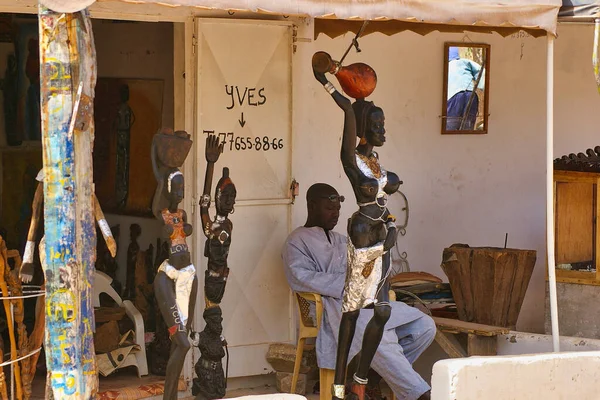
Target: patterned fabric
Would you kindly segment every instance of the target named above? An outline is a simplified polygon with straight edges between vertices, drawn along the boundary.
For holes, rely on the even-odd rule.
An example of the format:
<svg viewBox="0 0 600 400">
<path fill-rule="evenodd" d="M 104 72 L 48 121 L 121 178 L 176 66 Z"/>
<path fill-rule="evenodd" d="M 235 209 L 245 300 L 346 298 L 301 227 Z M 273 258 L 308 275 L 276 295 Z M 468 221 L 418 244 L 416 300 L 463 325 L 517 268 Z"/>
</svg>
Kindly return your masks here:
<svg viewBox="0 0 600 400">
<path fill-rule="evenodd" d="M 98 393 L 98 400 L 133 400 L 142 399 L 164 394 L 164 380 L 163 382 L 141 385 L 137 387 L 128 387 L 115 390 L 102 391 Z M 180 378 L 178 385 L 178 391 L 187 391 L 187 384 L 183 378 Z"/>
</svg>

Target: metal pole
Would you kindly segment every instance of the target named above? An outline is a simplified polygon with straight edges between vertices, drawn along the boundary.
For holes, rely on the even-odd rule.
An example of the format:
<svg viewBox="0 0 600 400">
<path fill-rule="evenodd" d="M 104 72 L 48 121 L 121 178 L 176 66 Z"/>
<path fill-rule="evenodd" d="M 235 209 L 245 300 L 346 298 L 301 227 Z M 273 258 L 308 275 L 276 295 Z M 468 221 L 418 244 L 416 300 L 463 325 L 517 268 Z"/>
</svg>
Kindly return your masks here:
<svg viewBox="0 0 600 400">
<path fill-rule="evenodd" d="M 595 19 L 594 43 L 593 52 L 593 68 L 597 86 L 598 90 L 600 94 L 600 63 L 598 51 L 598 48 L 600 40 L 600 19 Z"/>
<path fill-rule="evenodd" d="M 547 256 L 550 304 L 553 347 L 554 352 L 560 352 L 560 342 L 558 318 L 555 263 L 554 212 L 554 192 L 553 169 L 553 94 L 553 80 L 554 38 L 550 33 L 547 37 L 547 95 L 546 104 L 547 108 L 546 115 L 546 178 L 546 218 Z"/>
</svg>

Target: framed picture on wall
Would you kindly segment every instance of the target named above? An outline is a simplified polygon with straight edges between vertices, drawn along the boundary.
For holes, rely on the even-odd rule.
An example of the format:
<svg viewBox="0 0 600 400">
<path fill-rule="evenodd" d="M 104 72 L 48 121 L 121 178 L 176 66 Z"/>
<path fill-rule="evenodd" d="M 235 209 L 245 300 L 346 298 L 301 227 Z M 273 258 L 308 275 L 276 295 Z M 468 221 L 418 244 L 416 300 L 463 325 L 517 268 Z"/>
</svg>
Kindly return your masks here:
<svg viewBox="0 0 600 400">
<path fill-rule="evenodd" d="M 152 171 L 150 152 L 153 135 L 162 127 L 162 113 L 164 86 L 164 80 L 113 78 L 98 78 L 96 89 L 94 108 L 95 118 L 94 165 L 94 179 L 97 197 L 105 213 L 109 213 L 152 217 L 151 206 L 156 186 L 156 181 Z"/>
<path fill-rule="evenodd" d="M 488 134 L 490 59 L 491 46 L 483 43 L 455 43 L 449 42 L 444 44 L 444 51 L 443 56 L 444 64 L 443 71 L 444 75 L 443 86 L 442 126 L 441 134 Z"/>
</svg>

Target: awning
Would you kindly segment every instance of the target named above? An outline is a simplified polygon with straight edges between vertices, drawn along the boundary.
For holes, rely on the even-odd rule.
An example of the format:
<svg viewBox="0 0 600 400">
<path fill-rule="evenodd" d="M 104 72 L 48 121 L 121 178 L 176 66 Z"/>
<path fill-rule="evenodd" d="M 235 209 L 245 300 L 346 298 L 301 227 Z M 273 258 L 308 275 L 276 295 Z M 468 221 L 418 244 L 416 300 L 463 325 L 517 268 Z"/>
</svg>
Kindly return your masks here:
<svg viewBox="0 0 600 400">
<path fill-rule="evenodd" d="M 120 0 L 128 3 L 147 4 L 153 3 L 171 7 L 190 7 L 208 10 L 220 10 L 243 11 L 294 16 L 307 16 L 315 18 L 353 20 L 387 21 L 391 20 L 458 26 L 520 28 L 545 31 L 556 35 L 557 16 L 562 0 L 391 0 Z M 71 11 L 76 3 L 88 3 L 94 0 L 40 0 L 57 11 Z M 65 10 L 55 9 L 57 3 L 64 5 Z M 48 3 L 53 3 L 53 7 Z"/>
<path fill-rule="evenodd" d="M 361 34 L 363 37 L 376 32 L 382 33 L 388 36 L 405 31 L 410 31 L 422 35 L 426 35 L 435 31 L 446 33 L 461 33 L 466 31 L 480 33 L 487 33 L 496 32 L 505 38 L 520 31 L 524 31 L 535 37 L 541 37 L 547 34 L 546 30 L 536 28 L 534 29 L 515 26 L 507 27 L 499 27 L 484 25 L 464 25 L 444 24 L 422 23 L 406 22 L 401 20 L 388 20 L 384 21 L 371 21 L 364 29 Z M 361 29 L 363 22 L 354 20 L 326 19 L 316 18 L 314 26 L 314 38 L 316 39 L 321 33 L 333 38 L 341 36 L 348 32 L 356 33 Z"/>
<path fill-rule="evenodd" d="M 600 17 L 600 0 L 563 0 L 562 6 L 559 12 L 559 18 L 569 20 L 591 20 Z"/>
</svg>

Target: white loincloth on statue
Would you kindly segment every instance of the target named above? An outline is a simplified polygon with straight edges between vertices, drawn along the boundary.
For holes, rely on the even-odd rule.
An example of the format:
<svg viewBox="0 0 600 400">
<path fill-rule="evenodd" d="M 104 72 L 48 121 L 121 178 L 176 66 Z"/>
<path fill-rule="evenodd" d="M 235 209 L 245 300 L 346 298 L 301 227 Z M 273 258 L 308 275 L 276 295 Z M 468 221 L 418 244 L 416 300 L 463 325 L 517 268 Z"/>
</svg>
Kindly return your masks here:
<svg viewBox="0 0 600 400">
<path fill-rule="evenodd" d="M 175 285 L 176 303 L 181 320 L 181 324 L 185 326 L 188 318 L 189 309 L 189 301 L 196 271 L 193 263 L 184 268 L 179 270 L 169 264 L 168 259 L 167 258 L 160 266 L 158 270 L 164 272 L 168 277 L 174 281 Z"/>
<path fill-rule="evenodd" d="M 379 285 L 382 279 L 382 257 L 384 253 L 383 246 L 383 242 L 378 243 L 370 247 L 362 248 L 355 248 L 350 240 L 348 240 L 347 270 L 342 305 L 342 312 L 348 312 L 358 310 L 377 302 L 376 298 Z M 372 263 L 370 272 L 365 276 L 362 274 L 368 263 Z"/>
</svg>

